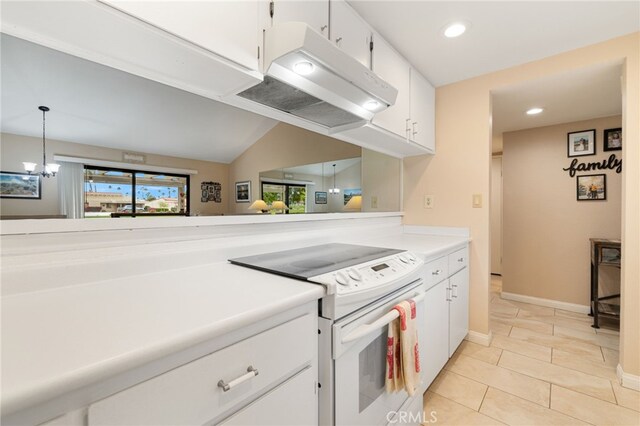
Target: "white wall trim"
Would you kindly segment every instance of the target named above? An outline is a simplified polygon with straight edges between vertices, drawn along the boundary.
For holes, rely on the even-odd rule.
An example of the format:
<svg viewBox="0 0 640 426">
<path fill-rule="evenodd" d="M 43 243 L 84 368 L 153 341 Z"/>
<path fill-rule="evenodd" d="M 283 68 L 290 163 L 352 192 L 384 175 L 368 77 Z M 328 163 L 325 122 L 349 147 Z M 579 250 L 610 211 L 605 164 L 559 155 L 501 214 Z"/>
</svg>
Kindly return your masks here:
<svg viewBox="0 0 640 426">
<path fill-rule="evenodd" d="M 624 372 L 622 366 L 618 364 L 616 369 L 616 373 L 620 383 L 623 387 L 631 389 L 636 391 L 640 391 L 640 376 L 630 374 Z"/>
<path fill-rule="evenodd" d="M 578 313 L 589 314 L 590 310 L 590 306 L 571 303 L 548 299 L 505 292 L 503 291 L 500 296 L 504 299 L 543 306 L 548 307 L 555 308 Z"/>
<path fill-rule="evenodd" d="M 194 175 L 198 174 L 198 170 L 189 169 L 173 168 L 161 166 L 157 166 L 146 164 L 111 161 L 78 157 L 59 155 L 54 155 L 54 160 L 63 162 L 76 163 L 87 165 L 103 167 L 110 167 L 127 169 L 145 171 L 161 172 L 173 174 Z"/>
<path fill-rule="evenodd" d="M 404 233 L 411 234 L 433 235 L 450 236 L 470 237 L 470 232 L 469 228 L 445 227 L 426 226 L 414 225 L 404 225 Z"/>
<path fill-rule="evenodd" d="M 484 334 L 476 331 L 469 330 L 465 340 L 484 346 L 489 347 L 491 343 L 493 335 L 492 331 L 490 329 L 488 334 Z"/>
</svg>

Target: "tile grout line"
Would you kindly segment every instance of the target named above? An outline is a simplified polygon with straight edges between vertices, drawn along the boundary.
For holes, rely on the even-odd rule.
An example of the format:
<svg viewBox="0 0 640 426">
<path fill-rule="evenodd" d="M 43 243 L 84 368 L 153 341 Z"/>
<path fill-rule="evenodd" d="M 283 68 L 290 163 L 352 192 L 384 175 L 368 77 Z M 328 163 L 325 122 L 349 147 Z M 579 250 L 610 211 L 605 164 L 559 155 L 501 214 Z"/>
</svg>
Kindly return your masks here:
<svg viewBox="0 0 640 426">
<path fill-rule="evenodd" d="M 574 419 L 578 421 L 586 423 L 592 425 L 594 425 L 594 423 L 587 422 L 587 421 L 577 418 L 567 413 L 558 410 L 551 407 L 552 394 L 553 384 L 551 384 L 550 395 L 550 404 L 549 409 L 552 411 Z"/>
<path fill-rule="evenodd" d="M 488 384 L 483 395 L 483 397 L 481 403 L 478 407 L 478 408 L 477 412 L 480 413 L 480 409 L 481 409 L 487 394 L 490 387 Z"/>
</svg>

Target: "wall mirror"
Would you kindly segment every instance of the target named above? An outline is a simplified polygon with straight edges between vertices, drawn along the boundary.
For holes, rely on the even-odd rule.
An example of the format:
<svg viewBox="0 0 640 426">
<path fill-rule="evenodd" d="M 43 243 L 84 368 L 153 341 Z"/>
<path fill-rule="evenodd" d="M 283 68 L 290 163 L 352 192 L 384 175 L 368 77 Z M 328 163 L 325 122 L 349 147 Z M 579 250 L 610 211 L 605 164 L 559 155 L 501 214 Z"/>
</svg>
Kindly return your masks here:
<svg viewBox="0 0 640 426">
<path fill-rule="evenodd" d="M 254 214 L 288 214 L 400 210 L 401 160 L 283 123 L 181 90 L 1 33 L 1 166 L 0 183 L 1 187 L 0 214 L 2 219 L 37 218 L 77 218 L 98 219 L 168 215 L 196 216 Z M 43 129 L 46 143 L 46 162 L 62 165 L 54 178 L 37 175 L 43 168 Z M 35 169 L 29 178 L 23 162 L 35 162 Z M 258 200 L 268 201 L 266 209 L 249 208 Z M 273 208 L 274 201 L 284 201 L 286 208 Z M 44 120 L 40 105 L 49 107 Z M 37 186 L 39 197 L 30 196 Z"/>
</svg>

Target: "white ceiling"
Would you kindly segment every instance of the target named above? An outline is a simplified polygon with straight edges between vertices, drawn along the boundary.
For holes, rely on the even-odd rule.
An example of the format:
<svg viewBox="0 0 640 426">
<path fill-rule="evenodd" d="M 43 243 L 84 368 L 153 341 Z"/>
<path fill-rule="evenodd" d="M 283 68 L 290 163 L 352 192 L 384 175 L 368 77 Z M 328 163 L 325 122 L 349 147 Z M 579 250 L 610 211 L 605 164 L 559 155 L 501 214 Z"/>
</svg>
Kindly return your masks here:
<svg viewBox="0 0 640 426">
<path fill-rule="evenodd" d="M 498 136 L 504 132 L 551 125 L 621 114 L 622 110 L 621 78 L 622 70 L 621 62 L 597 65 L 551 76 L 500 89 L 492 92 L 493 136 Z M 526 115 L 525 111 L 533 107 L 541 107 L 545 110 L 540 114 L 533 116 Z M 493 152 L 500 152 L 503 148 L 498 145 L 493 147 Z"/>
<path fill-rule="evenodd" d="M 640 30 L 640 2 L 632 1 L 407 1 L 348 0 L 351 5 L 435 86 L 440 86 L 535 60 Z M 467 32 L 458 38 L 448 39 L 441 34 L 443 29 L 449 22 L 463 20 L 471 24 Z"/>
<path fill-rule="evenodd" d="M 205 98 L 12 37 L 1 34 L 1 82 L 2 132 L 41 137 L 42 127 L 42 113 L 36 108 L 40 105 L 50 106 L 51 111 L 47 113 L 47 138 L 120 149 L 227 163 L 233 160 L 275 125 L 276 121 Z"/>
</svg>

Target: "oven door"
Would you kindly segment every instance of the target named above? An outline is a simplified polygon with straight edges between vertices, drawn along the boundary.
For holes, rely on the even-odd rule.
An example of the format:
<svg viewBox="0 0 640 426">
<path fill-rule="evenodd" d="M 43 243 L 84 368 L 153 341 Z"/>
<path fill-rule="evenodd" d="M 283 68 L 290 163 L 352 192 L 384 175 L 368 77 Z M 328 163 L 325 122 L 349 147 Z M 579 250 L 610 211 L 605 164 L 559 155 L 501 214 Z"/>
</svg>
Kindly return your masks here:
<svg viewBox="0 0 640 426">
<path fill-rule="evenodd" d="M 424 301 L 425 287 L 422 280 L 416 280 L 411 284 L 373 304 L 335 323 L 333 327 L 335 373 L 335 425 L 385 425 L 392 421 L 396 414 L 407 401 L 409 397 L 405 390 L 391 394 L 386 393 L 385 386 L 386 360 L 386 342 L 391 308 L 401 301 L 411 299 L 416 300 L 418 337 L 420 349 L 420 364 L 424 365 L 424 326 L 425 314 Z M 414 397 L 422 398 L 422 382 Z M 421 381 L 424 382 L 424 370 L 421 374 Z"/>
</svg>

